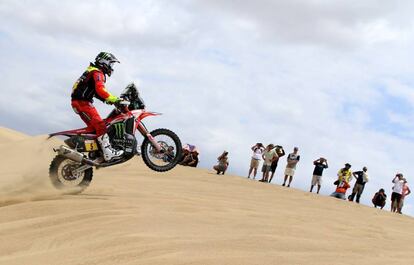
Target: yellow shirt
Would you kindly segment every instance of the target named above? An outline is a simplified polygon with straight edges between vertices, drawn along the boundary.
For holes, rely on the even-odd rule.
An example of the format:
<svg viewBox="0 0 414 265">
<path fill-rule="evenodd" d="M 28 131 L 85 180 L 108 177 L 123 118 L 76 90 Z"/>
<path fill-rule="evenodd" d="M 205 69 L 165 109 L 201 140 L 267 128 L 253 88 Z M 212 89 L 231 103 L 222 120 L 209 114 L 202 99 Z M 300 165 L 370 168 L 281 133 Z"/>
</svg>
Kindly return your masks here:
<svg viewBox="0 0 414 265">
<path fill-rule="evenodd" d="M 337 176 L 338 174 L 338 180 L 340 181 L 344 180 L 348 183 L 350 183 L 352 177 L 352 173 L 350 169 L 346 170 L 347 169 L 343 169 L 345 168 L 339 170 Z"/>
</svg>

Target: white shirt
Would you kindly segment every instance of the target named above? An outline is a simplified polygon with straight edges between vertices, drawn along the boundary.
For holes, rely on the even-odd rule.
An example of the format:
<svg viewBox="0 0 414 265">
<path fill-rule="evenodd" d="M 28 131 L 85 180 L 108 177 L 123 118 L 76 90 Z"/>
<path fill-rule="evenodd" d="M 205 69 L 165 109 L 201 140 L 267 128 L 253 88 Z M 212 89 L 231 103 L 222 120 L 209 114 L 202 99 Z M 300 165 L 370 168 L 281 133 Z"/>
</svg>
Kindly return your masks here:
<svg viewBox="0 0 414 265">
<path fill-rule="evenodd" d="M 363 172 L 363 180 L 366 184 L 369 180 L 369 175 L 365 172 Z"/>
<path fill-rule="evenodd" d="M 263 152 L 264 152 L 264 148 L 262 147 L 258 148 L 257 148 L 253 151 L 253 155 L 252 158 L 257 160 L 261 160 Z"/>
<path fill-rule="evenodd" d="M 402 180 L 400 180 L 397 178 L 393 180 L 394 183 L 393 192 L 400 194 L 402 194 L 403 190 L 403 187 L 405 182 Z"/>
<path fill-rule="evenodd" d="M 290 153 L 287 158 L 288 164 L 287 163 L 286 168 L 289 168 L 296 169 L 296 165 L 298 161 L 299 163 L 300 155 L 298 154 Z"/>
<path fill-rule="evenodd" d="M 270 151 L 265 151 L 264 154 L 265 161 L 264 164 L 268 166 L 269 166 L 273 163 L 272 162 L 273 157 L 278 157 L 275 149 L 271 149 Z"/>
</svg>

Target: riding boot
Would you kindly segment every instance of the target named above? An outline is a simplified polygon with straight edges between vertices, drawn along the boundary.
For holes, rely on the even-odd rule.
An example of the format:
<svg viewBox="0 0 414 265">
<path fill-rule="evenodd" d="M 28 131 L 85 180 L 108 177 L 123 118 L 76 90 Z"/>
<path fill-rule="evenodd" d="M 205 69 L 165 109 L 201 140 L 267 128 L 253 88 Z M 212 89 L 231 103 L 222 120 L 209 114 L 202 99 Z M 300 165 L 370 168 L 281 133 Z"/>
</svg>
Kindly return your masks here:
<svg viewBox="0 0 414 265">
<path fill-rule="evenodd" d="M 104 157 L 105 161 L 109 161 L 111 160 L 120 158 L 123 155 L 124 151 L 122 150 L 117 150 L 113 149 L 110 143 L 108 134 L 106 132 L 104 135 L 97 137 L 97 141 L 98 141 L 101 147 Z"/>
</svg>

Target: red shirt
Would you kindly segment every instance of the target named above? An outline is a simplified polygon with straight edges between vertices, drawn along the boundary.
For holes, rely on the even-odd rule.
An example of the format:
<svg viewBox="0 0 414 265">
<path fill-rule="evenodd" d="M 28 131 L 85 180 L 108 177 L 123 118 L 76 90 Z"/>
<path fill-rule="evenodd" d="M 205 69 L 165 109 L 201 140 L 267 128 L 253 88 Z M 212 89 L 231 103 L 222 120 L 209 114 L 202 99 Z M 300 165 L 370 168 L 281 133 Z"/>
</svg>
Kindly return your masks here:
<svg viewBox="0 0 414 265">
<path fill-rule="evenodd" d="M 340 193 L 341 193 L 345 194 L 347 189 L 351 186 L 345 181 L 342 181 L 337 187 L 335 192 Z"/>
</svg>

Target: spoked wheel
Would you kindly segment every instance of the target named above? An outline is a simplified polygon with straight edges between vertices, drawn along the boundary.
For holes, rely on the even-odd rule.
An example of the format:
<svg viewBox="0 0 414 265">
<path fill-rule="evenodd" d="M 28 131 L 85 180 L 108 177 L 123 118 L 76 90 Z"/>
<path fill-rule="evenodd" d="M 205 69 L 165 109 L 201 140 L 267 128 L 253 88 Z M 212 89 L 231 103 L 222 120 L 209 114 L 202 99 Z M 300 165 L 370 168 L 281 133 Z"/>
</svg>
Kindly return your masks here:
<svg viewBox="0 0 414 265">
<path fill-rule="evenodd" d="M 145 138 L 141 146 L 141 154 L 145 164 L 151 169 L 155 171 L 162 172 L 170 170 L 176 166 L 180 159 L 182 155 L 182 149 L 181 142 L 177 135 L 173 132 L 167 129 L 157 129 L 151 132 L 151 134 L 154 139 L 159 145 L 161 147 L 161 151 L 159 153 L 156 149 L 152 144 L 148 137 Z"/>
<path fill-rule="evenodd" d="M 80 173 L 75 174 L 73 171 L 81 166 L 81 164 L 73 161 L 62 156 L 57 155 L 52 161 L 49 170 L 49 176 L 53 185 L 58 189 L 64 190 L 68 193 L 73 194 L 79 193 L 88 187 L 92 179 L 93 175 L 93 170 L 94 169 L 90 168 Z"/>
</svg>

